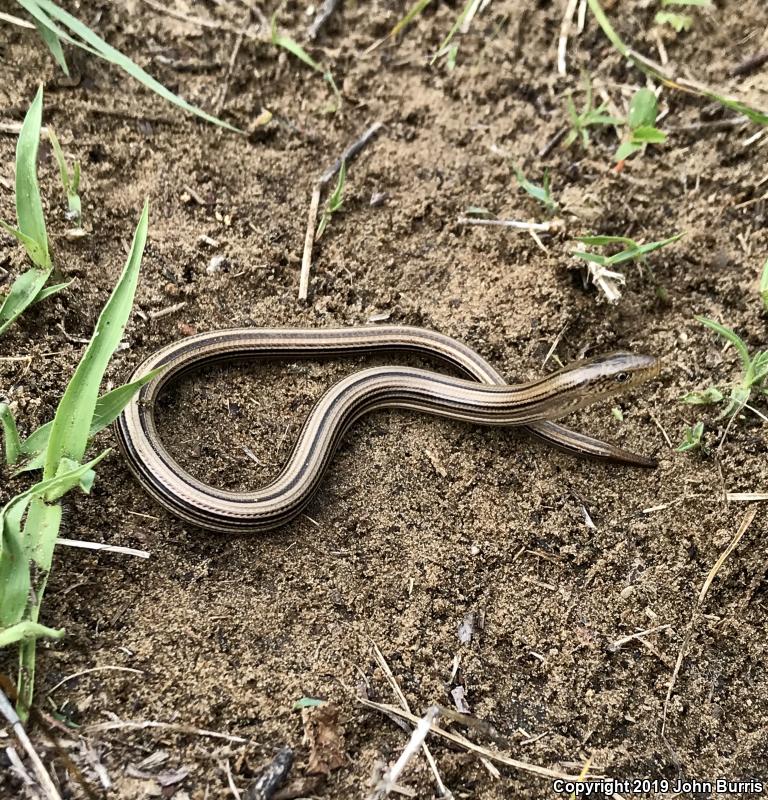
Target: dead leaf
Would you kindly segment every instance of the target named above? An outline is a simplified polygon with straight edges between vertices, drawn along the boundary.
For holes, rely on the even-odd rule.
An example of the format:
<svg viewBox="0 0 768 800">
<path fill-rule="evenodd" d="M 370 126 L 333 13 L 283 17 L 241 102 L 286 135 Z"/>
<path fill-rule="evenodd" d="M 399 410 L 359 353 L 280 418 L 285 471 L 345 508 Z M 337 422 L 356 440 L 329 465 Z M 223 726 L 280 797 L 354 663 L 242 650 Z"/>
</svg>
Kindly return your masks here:
<svg viewBox="0 0 768 800">
<path fill-rule="evenodd" d="M 309 774 L 320 774 L 329 775 L 331 771 L 339 768 L 346 763 L 344 735 L 343 728 L 339 721 L 339 711 L 337 707 L 329 703 L 318 707 L 306 708 L 302 710 L 302 720 L 304 727 L 304 742 L 309 748 L 309 762 L 305 772 Z"/>
</svg>

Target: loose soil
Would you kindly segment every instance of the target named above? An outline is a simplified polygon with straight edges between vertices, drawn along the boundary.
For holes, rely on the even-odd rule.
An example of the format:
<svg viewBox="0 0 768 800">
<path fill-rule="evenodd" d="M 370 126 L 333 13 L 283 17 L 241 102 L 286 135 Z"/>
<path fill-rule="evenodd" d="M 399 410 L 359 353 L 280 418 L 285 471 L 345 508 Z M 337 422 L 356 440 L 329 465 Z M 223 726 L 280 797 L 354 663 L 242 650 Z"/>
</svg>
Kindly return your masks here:
<svg viewBox="0 0 768 800">
<path fill-rule="evenodd" d="M 491 724 L 514 758 L 576 774 L 583 768 L 615 777 L 768 779 L 768 703 L 764 508 L 719 572 L 692 626 L 698 591 L 750 508 L 724 493 L 768 491 L 767 430 L 753 414 L 736 420 L 714 459 L 725 425 L 717 410 L 680 405 L 684 392 L 737 379 L 737 356 L 693 318 L 700 313 L 731 325 L 757 350 L 767 339 L 756 283 L 767 253 L 764 137 L 749 141 L 757 127 L 723 127 L 733 112 L 670 89 L 660 99 L 670 140 L 614 169 L 614 130 L 596 131 L 589 149 L 542 148 L 566 124 L 565 95 L 570 89 L 581 106 L 579 70 L 589 68 L 596 86 L 621 114 L 644 77 L 613 51 L 592 19 L 569 43 L 567 79 L 554 69 L 563 3 L 493 2 L 461 37 L 456 69 L 425 65 L 461 9 L 459 3 L 433 3 L 398 43 L 361 55 L 404 14 L 405 4 L 345 3 L 309 50 L 333 71 L 345 98 L 338 113 L 322 76 L 268 44 L 245 36 L 228 74 L 237 31 L 259 20 L 242 1 L 175 3 L 173 9 L 217 22 L 216 29 L 182 21 L 136 0 L 113 4 L 88 0 L 69 9 L 192 103 L 213 110 L 225 89 L 221 116 L 247 132 L 236 136 L 183 114 L 93 57 L 68 49 L 74 80 L 65 79 L 34 32 L 2 24 L 0 42 L 2 122 L 20 122 L 40 80 L 45 84 L 45 123 L 54 126 L 68 155 L 81 159 L 86 238 L 69 241 L 54 159 L 47 144 L 41 148 L 41 177 L 56 264 L 72 286 L 26 313 L 0 342 L 0 388 L 26 432 L 49 419 L 123 263 L 144 197 L 151 198 L 151 226 L 132 320 L 107 375 L 112 387 L 155 349 L 190 332 L 234 326 L 332 326 L 365 324 L 373 317 L 436 329 L 468 342 L 514 381 L 540 374 L 550 347 L 561 361 L 618 348 L 656 354 L 665 361 L 661 379 L 617 401 L 576 414 L 567 424 L 659 458 L 658 470 L 638 470 L 577 460 L 511 431 L 487 430 L 402 412 L 376 413 L 353 427 L 305 517 L 257 538 L 210 535 L 183 525 L 144 495 L 116 451 L 100 466 L 93 493 L 67 498 L 63 536 L 148 550 L 149 559 L 59 547 L 45 600 L 44 623 L 68 631 L 63 641 L 40 645 L 37 694 L 42 711 L 78 728 L 53 728 L 97 798 L 226 798 L 245 789 L 285 745 L 295 750 L 288 797 L 366 798 L 376 769 L 398 757 L 409 737 L 392 720 L 359 704 L 355 696 L 399 704 L 371 649 L 378 645 L 416 715 L 434 703 L 453 707 L 451 690 L 461 686 L 471 714 Z M 159 416 L 165 441 L 182 465 L 200 479 L 235 490 L 259 486 L 278 470 L 309 407 L 333 381 L 371 361 L 233 366 L 192 375 L 168 395 Z M 768 47 L 765 6 L 758 0 L 720 2 L 683 36 L 652 25 L 657 3 L 622 1 L 608 8 L 624 38 L 657 59 L 660 42 L 680 72 L 730 90 L 762 109 L 768 108 L 768 67 L 730 78 L 730 69 Z M 615 307 L 602 302 L 570 256 L 574 236 L 597 233 L 659 239 L 681 230 L 686 237 L 639 265 L 624 265 L 628 285 Z M 315 248 L 308 303 L 297 300 L 299 266 L 313 180 L 374 120 L 386 126 L 350 168 L 344 204 Z M 550 781 L 505 766 L 497 779 L 475 756 L 430 738 L 442 779 L 458 798 L 553 797 Z M 563 223 L 539 245 L 527 233 L 461 226 L 456 219 L 472 204 L 515 219 L 544 219 L 545 213 L 514 181 L 515 164 L 537 181 L 548 168 Z M 0 217 L 13 220 L 14 135 L 0 135 Z M 70 798 L 87 796 L 37 724 L 33 738 Z M 243 744 L 167 728 L 92 730 L 92 726 L 115 720 L 167 722 L 244 738 Z M 420 797 L 436 796 L 426 760 L 416 757 L 400 780 Z M 704 419 L 709 455 L 675 453 L 684 427 Z M 279 14 L 280 28 L 302 42 L 311 13 L 290 1 Z M 12 278 L 25 263 L 17 246 L 2 237 L 0 265 Z M 331 713 L 299 712 L 292 705 L 302 696 L 329 700 Z M 4 470 L 0 501 L 28 485 Z M 8 799 L 26 791 L 7 768 L 0 789 Z M 687 645 L 661 729 L 668 686 L 687 635 Z M 162 789 L 154 774 L 180 769 L 189 773 Z M 93 767 L 100 762 L 114 786 L 104 793 Z M 158 767 L 136 766 L 158 750 L 168 755 Z M 490 749 L 498 747 L 471 726 L 465 734 Z M 93 448 L 115 446 L 112 432 L 102 433 Z M 275 115 L 265 127 L 254 124 L 263 108 Z M 656 631 L 614 647 L 612 643 L 653 627 Z"/>
</svg>

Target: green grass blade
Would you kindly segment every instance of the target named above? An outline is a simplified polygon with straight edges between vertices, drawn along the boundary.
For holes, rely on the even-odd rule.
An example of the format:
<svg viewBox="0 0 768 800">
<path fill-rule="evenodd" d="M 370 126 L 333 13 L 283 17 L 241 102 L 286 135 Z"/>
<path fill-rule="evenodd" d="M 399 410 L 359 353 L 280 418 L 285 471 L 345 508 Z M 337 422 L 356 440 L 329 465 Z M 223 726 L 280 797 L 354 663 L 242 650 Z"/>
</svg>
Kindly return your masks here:
<svg viewBox="0 0 768 800">
<path fill-rule="evenodd" d="M 68 287 L 74 280 L 70 280 L 65 282 L 49 286 L 44 288 L 37 294 L 31 304 L 36 304 Z"/>
<path fill-rule="evenodd" d="M 51 28 L 45 25 L 39 20 L 35 19 L 35 26 L 44 42 L 48 47 L 55 60 L 64 73 L 69 76 L 69 70 L 59 37 L 56 34 Z"/>
<path fill-rule="evenodd" d="M 431 0 L 418 0 L 401 19 L 393 27 L 389 33 L 387 38 L 393 38 L 396 36 L 407 26 L 430 4 Z"/>
<path fill-rule="evenodd" d="M 0 336 L 23 311 L 34 302 L 49 277 L 50 269 L 44 270 L 33 268 L 18 276 L 13 283 L 0 308 Z"/>
<path fill-rule="evenodd" d="M 48 126 L 48 137 L 53 149 L 55 158 L 59 169 L 61 184 L 68 194 L 71 183 L 65 157 L 57 136 L 53 128 Z"/>
<path fill-rule="evenodd" d="M 760 297 L 761 297 L 764 309 L 768 312 L 768 260 L 765 261 L 762 271 L 759 288 Z"/>
<path fill-rule="evenodd" d="M 18 229 L 0 220 L 0 227 L 7 233 L 12 236 L 23 246 L 29 257 L 37 267 L 45 269 L 43 265 L 47 258 L 45 249 L 41 247 L 39 243 L 23 233 Z"/>
<path fill-rule="evenodd" d="M 128 57 L 107 43 L 76 18 L 49 0 L 26 0 L 23 4 L 26 9 L 33 13 L 29 6 L 34 6 L 65 26 L 89 46 L 82 48 L 91 52 L 95 52 L 102 58 L 114 64 L 167 101 L 207 121 L 236 132 L 241 132 L 239 129 L 204 111 L 176 95 L 149 74 Z M 68 37 L 69 42 L 79 47 L 84 47 L 81 42 Z"/>
<path fill-rule="evenodd" d="M 744 341 L 732 330 L 711 319 L 701 316 L 695 316 L 696 320 L 712 330 L 732 344 L 737 351 L 742 362 L 745 373 L 749 371 L 751 365 L 751 361 L 747 347 Z"/>
<path fill-rule="evenodd" d="M 66 31 L 58 26 L 39 6 L 37 0 L 16 0 L 34 19 L 36 23 L 38 23 L 61 41 L 64 41 L 74 46 L 79 47 L 92 55 L 99 56 L 99 53 L 85 44 L 72 38 Z"/>
<path fill-rule="evenodd" d="M 458 31 L 461 27 L 470 11 L 475 4 L 478 4 L 478 0 L 467 0 L 460 14 L 449 32 L 441 43 L 437 51 L 430 60 L 430 64 L 434 64 L 437 59 L 444 53 Z"/>
<path fill-rule="evenodd" d="M 0 631 L 0 648 L 22 641 L 46 637 L 57 639 L 61 638 L 65 633 L 64 629 L 55 629 L 36 623 L 29 621 L 24 621 Z"/>
<path fill-rule="evenodd" d="M 4 440 L 5 458 L 6 464 L 10 465 L 15 464 L 18 459 L 21 452 L 21 443 L 19 438 L 18 431 L 13 415 L 8 405 L 4 403 L 0 403 L 0 425 L 3 431 Z"/>
<path fill-rule="evenodd" d="M 26 493 L 11 500 L 0 513 L 0 534 L 2 534 L 2 548 L 0 552 L 0 627 L 7 628 L 21 621 L 27 603 L 31 583 L 29 569 L 21 532 L 21 522 L 32 498 L 30 493 Z"/>
<path fill-rule="evenodd" d="M 606 36 L 613 45 L 617 51 L 627 58 L 629 54 L 629 48 L 623 41 L 613 27 L 604 12 L 598 0 L 587 0 L 589 7 L 594 15 L 596 20 Z"/>
<path fill-rule="evenodd" d="M 89 439 L 114 422 L 131 399 L 141 387 L 162 372 L 164 368 L 158 368 L 139 379 L 128 384 L 118 387 L 103 395 L 97 401 L 89 432 Z M 31 460 L 18 470 L 16 474 L 39 469 L 44 466 L 45 455 L 53 422 L 52 420 L 38 428 L 19 445 L 19 453 L 28 456 L 33 456 Z"/>
<path fill-rule="evenodd" d="M 109 361 L 119 343 L 128 320 L 132 305 L 148 228 L 148 203 L 146 202 L 135 233 L 130 253 L 119 281 L 100 316 L 93 336 L 57 408 L 50 434 L 43 474 L 44 479 L 53 478 L 63 457 L 79 462 L 84 454 L 97 401 L 99 387 Z"/>
<path fill-rule="evenodd" d="M 37 159 L 42 119 L 43 90 L 40 86 L 23 122 L 17 143 L 16 154 L 16 172 L 15 185 L 17 218 L 19 231 L 37 244 L 40 250 L 39 260 L 33 259 L 41 268 L 50 267 L 47 236 L 37 178 Z"/>
<path fill-rule="evenodd" d="M 639 244 L 629 237 L 600 235 L 595 235 L 591 236 L 576 237 L 578 242 L 579 241 L 592 246 L 605 246 L 611 244 L 626 244 L 632 246 L 639 247 Z"/>
<path fill-rule="evenodd" d="M 299 44 L 289 37 L 275 33 L 272 38 L 272 42 L 275 46 L 283 48 L 314 70 L 324 75 L 326 70 L 308 54 Z"/>
<path fill-rule="evenodd" d="M 573 251 L 571 254 L 572 256 L 588 262 L 595 263 L 601 266 L 606 266 L 608 263 L 608 258 L 600 254 L 597 254 L 584 251 Z"/>
<path fill-rule="evenodd" d="M 639 245 L 635 243 L 629 248 L 609 258 L 608 263 L 614 265 L 630 260 L 634 260 L 664 247 L 680 239 L 684 234 L 682 232 L 673 236 L 663 240 Z"/>
</svg>

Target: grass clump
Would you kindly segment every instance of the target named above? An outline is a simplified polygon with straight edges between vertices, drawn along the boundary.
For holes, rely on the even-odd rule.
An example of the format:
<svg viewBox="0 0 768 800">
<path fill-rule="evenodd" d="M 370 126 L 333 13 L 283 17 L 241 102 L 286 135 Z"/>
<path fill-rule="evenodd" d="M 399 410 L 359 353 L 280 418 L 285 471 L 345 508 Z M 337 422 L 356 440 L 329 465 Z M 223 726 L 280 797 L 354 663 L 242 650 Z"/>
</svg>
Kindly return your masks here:
<svg viewBox="0 0 768 800">
<path fill-rule="evenodd" d="M 679 233 L 665 239 L 642 244 L 628 237 L 616 236 L 593 235 L 581 237 L 577 237 L 577 241 L 589 246 L 603 248 L 622 245 L 623 249 L 611 255 L 580 250 L 574 251 L 573 256 L 588 262 L 595 263 L 605 268 L 609 268 L 628 261 L 643 261 L 645 256 L 678 240 L 682 237 L 684 233 Z"/>
<path fill-rule="evenodd" d="M 61 290 L 67 283 L 45 287 L 53 269 L 37 176 L 37 159 L 42 118 L 43 92 L 41 86 L 24 119 L 17 143 L 15 169 L 15 196 L 17 223 L 16 228 L 0 219 L 0 227 L 18 240 L 25 250 L 32 267 L 17 277 L 0 305 L 0 336 L 30 306 Z"/>
<path fill-rule="evenodd" d="M 654 22 L 659 25 L 666 24 L 670 26 L 678 33 L 690 30 L 693 25 L 694 19 L 690 14 L 674 11 L 660 10 L 655 15 Z M 670 6 L 690 8 L 695 7 L 711 9 L 712 5 L 711 0 L 661 0 L 662 10 Z"/>
<path fill-rule="evenodd" d="M 80 175 L 80 161 L 75 161 L 70 172 L 62 149 L 53 129 L 49 127 L 48 134 L 59 169 L 61 182 L 67 197 L 68 209 L 67 218 L 80 227 L 82 211 L 79 193 Z"/>
<path fill-rule="evenodd" d="M 434 65 L 436 61 L 445 56 L 447 69 L 451 70 L 455 68 L 458 52 L 458 44 L 452 43 L 456 33 L 460 31 L 465 32 L 481 5 L 482 0 L 467 0 L 460 13 L 453 25 L 430 60 L 430 65 Z"/>
<path fill-rule="evenodd" d="M 724 95 L 700 83 L 677 77 L 668 70 L 632 49 L 623 41 L 610 22 L 598 0 L 587 0 L 588 5 L 602 31 L 617 51 L 635 66 L 646 74 L 672 88 L 697 95 L 716 102 L 725 107 L 742 114 L 752 121 L 764 126 L 768 126 L 768 114 L 754 108 L 739 100 Z"/>
<path fill-rule="evenodd" d="M 233 131 L 240 132 L 237 128 L 204 111 L 175 94 L 141 68 L 128 57 L 110 45 L 79 20 L 50 0 L 15 0 L 33 18 L 36 28 L 58 64 L 65 74 L 69 75 L 69 70 L 61 42 L 75 46 L 115 65 L 149 89 L 176 106 L 207 121 Z"/>
<path fill-rule="evenodd" d="M 324 233 L 334 214 L 338 212 L 342 207 L 347 173 L 345 161 L 342 161 L 339 170 L 336 184 L 333 191 L 327 201 L 317 228 L 316 239 L 321 238 Z"/>
<path fill-rule="evenodd" d="M 716 386 L 711 386 L 699 391 L 687 393 L 682 399 L 683 403 L 706 405 L 728 401 L 719 418 L 727 416 L 733 417 L 746 407 L 763 417 L 764 416 L 748 405 L 753 393 L 760 395 L 768 395 L 768 350 L 759 350 L 751 355 L 745 341 L 732 329 L 706 317 L 696 316 L 696 320 L 716 333 L 734 347 L 739 356 L 742 368 L 740 377 L 735 383 L 723 389 Z"/>
<path fill-rule="evenodd" d="M 678 452 L 688 452 L 698 450 L 705 453 L 706 449 L 702 438 L 704 431 L 704 423 L 699 421 L 692 426 L 685 429 L 682 441 L 675 450 Z"/>
<path fill-rule="evenodd" d="M 283 34 L 279 33 L 277 26 L 277 19 L 279 9 L 271 16 L 271 27 L 270 40 L 273 45 L 286 50 L 322 76 L 324 80 L 328 82 L 336 98 L 336 105 L 331 109 L 334 113 L 341 105 L 342 99 L 341 94 L 337 86 L 330 70 L 327 70 L 310 56 L 305 49 L 292 38 Z"/>
<path fill-rule="evenodd" d="M 628 237 L 597 235 L 577 237 L 577 241 L 592 247 L 613 249 L 618 245 L 624 248 L 610 255 L 583 250 L 572 251 L 574 257 L 587 263 L 588 272 L 593 282 L 603 293 L 609 303 L 617 303 L 621 296 L 619 286 L 626 283 L 626 279 L 622 272 L 618 272 L 613 268 L 627 261 L 644 262 L 645 256 L 674 242 L 683 237 L 683 232 L 666 239 L 642 244 Z M 657 286 L 657 293 L 662 301 L 665 296 L 663 288 Z"/>
<path fill-rule="evenodd" d="M 108 454 L 108 449 L 86 462 L 84 457 L 93 434 L 115 419 L 145 379 L 114 390 L 99 398 L 99 387 L 108 364 L 122 337 L 132 305 L 148 228 L 148 207 L 145 203 L 124 270 L 97 323 L 95 331 L 59 403 L 53 420 L 22 441 L 8 405 L 0 405 L 0 423 L 4 432 L 6 463 L 16 465 L 23 455 L 31 460 L 18 471 L 42 469 L 41 479 L 24 492 L 12 498 L 0 511 L 0 647 L 15 645 L 19 647 L 18 712 L 22 720 L 27 717 L 34 695 L 36 642 L 41 637 L 60 638 L 64 632 L 41 624 L 39 620 L 42 602 L 62 517 L 62 496 L 79 486 L 87 494 L 95 479 L 94 467 Z"/>
<path fill-rule="evenodd" d="M 563 147 L 569 147 L 579 139 L 585 149 L 589 146 L 590 140 L 589 128 L 601 126 L 620 126 L 623 121 L 607 113 L 607 103 L 595 108 L 593 104 L 593 93 L 591 80 L 587 73 L 583 73 L 582 79 L 585 95 L 585 102 L 582 111 L 578 113 L 571 92 L 566 97 L 566 106 L 570 124 L 570 129 L 563 143 Z"/>
<path fill-rule="evenodd" d="M 515 175 L 519 186 L 530 196 L 543 205 L 548 213 L 553 214 L 557 211 L 558 205 L 554 200 L 551 193 L 551 184 L 549 172 L 545 170 L 541 186 L 527 179 L 521 169 L 514 167 Z"/>
</svg>

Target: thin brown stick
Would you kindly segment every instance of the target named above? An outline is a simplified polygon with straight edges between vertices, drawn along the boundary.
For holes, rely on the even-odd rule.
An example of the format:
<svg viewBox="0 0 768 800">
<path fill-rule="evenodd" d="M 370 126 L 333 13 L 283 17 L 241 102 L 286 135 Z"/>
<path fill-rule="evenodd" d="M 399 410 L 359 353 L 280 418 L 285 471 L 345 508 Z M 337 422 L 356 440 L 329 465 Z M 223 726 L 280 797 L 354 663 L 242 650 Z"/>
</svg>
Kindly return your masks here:
<svg viewBox="0 0 768 800">
<path fill-rule="evenodd" d="M 0 21 L 4 21 L 19 27 L 31 29 L 35 28 L 34 24 L 26 20 L 4 12 L 0 12 Z"/>
<path fill-rule="evenodd" d="M 156 729 L 167 730 L 180 733 L 220 739 L 235 743 L 248 743 L 245 738 L 180 724 L 167 723 L 156 721 L 143 721 L 121 720 L 117 719 L 102 723 L 97 723 L 86 727 L 83 732 L 103 732 L 113 730 L 133 729 L 133 730 Z"/>
<path fill-rule="evenodd" d="M 308 291 L 309 275 L 316 224 L 322 188 L 322 184 L 318 182 L 315 185 L 312 192 L 303 252 L 299 291 L 299 299 L 303 301 L 307 299 Z"/>
<path fill-rule="evenodd" d="M 378 646 L 371 640 L 372 645 L 376 659 L 379 664 L 399 701 L 403 709 L 412 714 L 410 706 L 383 654 Z M 440 797 L 450 796 L 451 794 L 443 782 L 438 770 L 436 762 L 427 744 L 422 740 L 421 748 L 424 754 L 430 768 L 434 776 L 438 791 Z M 391 780 L 396 781 L 396 776 Z"/>
<path fill-rule="evenodd" d="M 751 524 L 758 510 L 758 506 L 753 506 L 745 515 L 733 539 L 717 560 L 709 572 L 700 591 L 695 603 L 687 631 L 680 649 L 668 687 L 663 708 L 661 731 L 661 736 L 666 744 L 665 732 L 669 705 L 676 682 L 693 633 L 694 627 L 697 621 L 702 604 L 714 579 L 728 557 L 733 551 Z"/>
<path fill-rule="evenodd" d="M 321 29 L 335 12 L 341 3 L 341 0 L 325 0 L 307 31 L 307 39 L 311 41 L 315 39 Z"/>
<path fill-rule="evenodd" d="M 566 773 L 515 759 L 500 753 L 485 748 L 461 737 L 432 723 L 429 728 L 429 732 L 453 743 L 460 747 L 496 762 L 516 769 L 550 779 L 579 780 L 579 776 Z M 387 715 L 395 716 L 408 721 L 417 726 L 421 720 L 419 717 L 390 705 L 377 703 L 357 696 L 358 702 L 367 707 L 381 712 Z M 592 775 L 593 779 L 600 776 Z"/>
<path fill-rule="evenodd" d="M 729 76 L 733 77 L 743 75 L 761 67 L 768 62 L 768 51 L 763 51 L 745 60 L 736 66 L 729 72 Z"/>
<path fill-rule="evenodd" d="M 347 164 L 357 156 L 360 152 L 383 126 L 382 122 L 376 122 L 367 129 L 360 138 L 353 142 L 335 162 L 320 177 L 313 187 L 304 244 L 298 296 L 299 300 L 306 301 L 308 294 L 309 274 L 311 263 L 317 216 L 323 187 L 329 183 L 340 169 L 342 163 Z"/>
<path fill-rule="evenodd" d="M 244 33 L 241 31 L 237 36 L 228 64 L 228 66 L 215 111 L 216 116 L 220 115 L 224 105 L 229 88 L 231 78 L 240 48 L 244 38 Z"/>
<path fill-rule="evenodd" d="M 60 795 L 50 776 L 33 746 L 20 719 L 4 692 L 0 691 L 0 712 L 5 717 L 12 729 L 17 739 L 31 761 L 40 786 L 48 800 L 62 800 Z"/>
<path fill-rule="evenodd" d="M 217 30 L 225 30 L 241 34 L 250 38 L 254 39 L 258 38 L 257 34 L 252 31 L 245 31 L 232 25 L 214 20 L 188 15 L 170 8 L 165 4 L 151 0 L 143 0 L 143 2 L 158 12 L 168 16 L 190 24 Z"/>
</svg>

